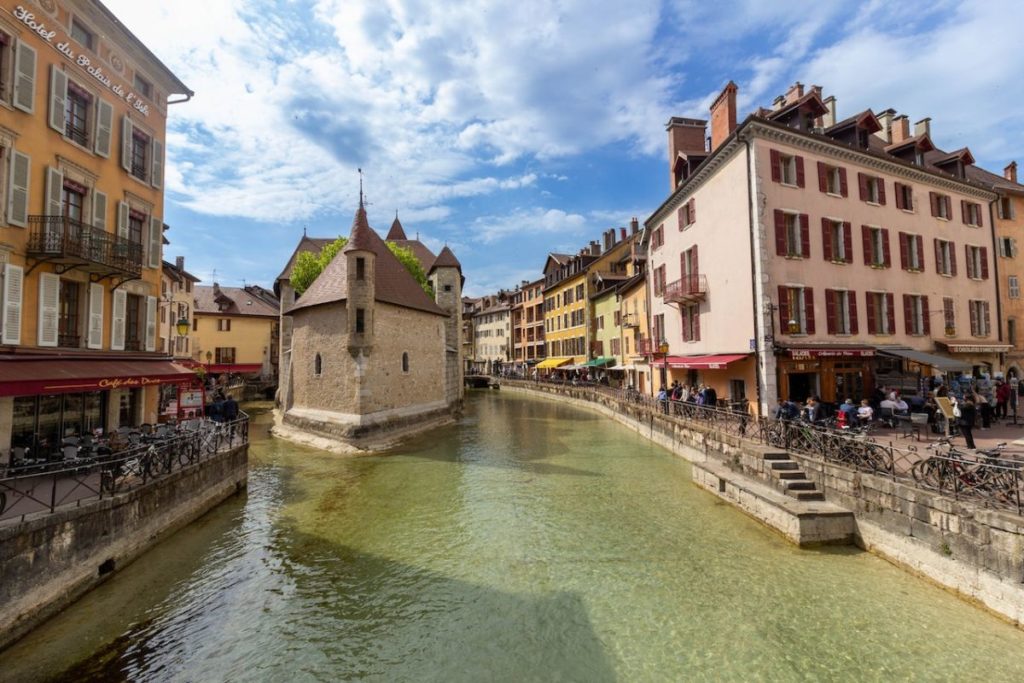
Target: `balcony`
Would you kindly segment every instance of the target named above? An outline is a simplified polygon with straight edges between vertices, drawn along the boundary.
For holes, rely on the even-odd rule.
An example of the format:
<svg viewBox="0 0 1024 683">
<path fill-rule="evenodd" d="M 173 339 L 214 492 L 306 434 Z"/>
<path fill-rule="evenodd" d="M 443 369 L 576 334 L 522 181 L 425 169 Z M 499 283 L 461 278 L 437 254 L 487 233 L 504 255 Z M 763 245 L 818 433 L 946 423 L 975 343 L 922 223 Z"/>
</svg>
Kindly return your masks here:
<svg viewBox="0 0 1024 683">
<path fill-rule="evenodd" d="M 650 338 L 642 338 L 636 341 L 636 351 L 637 355 L 646 356 L 652 356 L 660 354 L 658 341 Z"/>
<path fill-rule="evenodd" d="M 623 328 L 638 328 L 640 325 L 640 319 L 639 314 L 634 313 L 630 314 L 625 314 L 620 317 L 620 323 Z"/>
<path fill-rule="evenodd" d="M 705 275 L 696 274 L 694 275 L 689 275 L 666 285 L 663 294 L 663 300 L 667 303 L 685 303 L 698 301 L 704 299 L 707 293 L 707 284 Z"/>
<path fill-rule="evenodd" d="M 141 273 L 143 254 L 142 245 L 68 217 L 37 215 L 28 217 L 30 231 L 27 255 L 38 260 L 67 266 L 64 270 L 76 268 L 103 276 L 114 275 L 137 278 Z"/>
</svg>

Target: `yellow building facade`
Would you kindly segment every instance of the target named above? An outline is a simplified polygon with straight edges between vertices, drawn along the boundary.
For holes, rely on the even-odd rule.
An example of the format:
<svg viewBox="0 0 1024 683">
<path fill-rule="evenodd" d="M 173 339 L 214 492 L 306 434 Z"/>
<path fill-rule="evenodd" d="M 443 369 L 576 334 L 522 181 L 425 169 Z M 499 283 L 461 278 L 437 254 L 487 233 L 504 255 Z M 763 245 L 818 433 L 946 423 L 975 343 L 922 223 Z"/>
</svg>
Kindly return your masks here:
<svg viewBox="0 0 1024 683">
<path fill-rule="evenodd" d="M 575 255 L 549 254 L 544 270 L 545 281 L 544 298 L 544 331 L 547 352 L 546 359 L 537 365 L 538 370 L 547 371 L 560 367 L 585 363 L 588 359 L 587 340 L 587 322 L 586 268 L 596 258 L 588 254 Z"/>
<path fill-rule="evenodd" d="M 192 343 L 193 360 L 215 375 L 230 373 L 276 379 L 279 354 L 279 303 L 272 292 L 256 286 L 247 286 L 243 288 L 222 287 L 216 283 L 212 286 L 194 286 Z"/>
</svg>

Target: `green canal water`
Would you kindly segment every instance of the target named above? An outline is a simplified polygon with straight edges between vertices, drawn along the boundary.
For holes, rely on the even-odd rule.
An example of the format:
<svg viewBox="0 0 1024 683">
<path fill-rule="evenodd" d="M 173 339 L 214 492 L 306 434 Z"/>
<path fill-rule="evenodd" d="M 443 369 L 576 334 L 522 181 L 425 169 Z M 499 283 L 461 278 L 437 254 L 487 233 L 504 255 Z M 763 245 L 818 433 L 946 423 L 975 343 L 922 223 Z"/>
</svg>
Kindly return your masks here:
<svg viewBox="0 0 1024 683">
<path fill-rule="evenodd" d="M 1 680 L 278 681 L 397 681 L 1024 680 L 1024 633 L 869 554 L 848 550 L 802 551 L 690 483 L 689 464 L 601 417 L 551 401 L 492 392 L 472 395 L 461 423 L 432 432 L 386 455 L 344 459 L 265 437 L 266 413 L 254 431 L 248 494 L 229 501 L 153 550 L 0 657 Z"/>
</svg>

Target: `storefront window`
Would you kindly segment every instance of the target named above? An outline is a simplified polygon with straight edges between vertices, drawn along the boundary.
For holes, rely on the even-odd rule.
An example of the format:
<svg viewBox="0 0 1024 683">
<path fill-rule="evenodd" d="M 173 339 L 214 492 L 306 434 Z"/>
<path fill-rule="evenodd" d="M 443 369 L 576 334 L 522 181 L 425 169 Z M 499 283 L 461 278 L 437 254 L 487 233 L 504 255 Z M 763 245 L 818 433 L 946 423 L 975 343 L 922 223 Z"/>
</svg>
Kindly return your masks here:
<svg viewBox="0 0 1024 683">
<path fill-rule="evenodd" d="M 80 394 L 69 394 L 64 396 L 64 410 L 62 426 L 62 438 L 78 436 L 82 436 L 82 423 L 83 417 L 84 395 Z"/>
<path fill-rule="evenodd" d="M 37 416 L 36 446 L 44 452 L 56 450 L 61 440 L 61 417 L 62 395 L 47 395 L 39 397 L 39 405 Z"/>
<path fill-rule="evenodd" d="M 131 389 L 126 392 L 122 392 L 120 399 L 119 414 L 119 426 L 137 426 L 139 423 L 139 413 L 138 408 L 141 389 Z"/>
<path fill-rule="evenodd" d="M 16 397 L 13 402 L 13 417 L 11 446 L 16 447 L 32 448 L 34 443 L 37 397 Z"/>
<path fill-rule="evenodd" d="M 38 458 L 58 450 L 63 439 L 69 437 L 79 437 L 104 426 L 104 394 L 100 392 L 21 397 L 14 398 L 12 433 L 11 445 L 29 448 Z"/>
</svg>

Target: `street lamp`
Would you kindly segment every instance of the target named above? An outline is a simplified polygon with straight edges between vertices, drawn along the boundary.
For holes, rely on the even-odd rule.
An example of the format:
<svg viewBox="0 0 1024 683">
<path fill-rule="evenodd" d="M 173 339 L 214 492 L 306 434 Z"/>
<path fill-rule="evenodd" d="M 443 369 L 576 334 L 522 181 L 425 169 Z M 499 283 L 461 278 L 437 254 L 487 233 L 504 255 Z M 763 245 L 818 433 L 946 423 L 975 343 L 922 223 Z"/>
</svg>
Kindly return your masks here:
<svg viewBox="0 0 1024 683">
<path fill-rule="evenodd" d="M 667 354 L 669 349 L 669 344 L 664 338 L 660 341 L 658 349 L 663 358 L 663 365 L 661 375 L 661 383 L 662 387 L 667 387 L 668 365 L 667 358 L 668 358 Z"/>
<path fill-rule="evenodd" d="M 207 376 L 209 376 L 210 370 L 210 366 L 212 361 L 213 355 L 212 351 L 207 350 L 206 354 L 207 366 Z"/>
<path fill-rule="evenodd" d="M 794 319 L 790 319 L 787 323 L 789 334 L 796 334 L 800 332 L 800 326 L 798 322 Z"/>
<path fill-rule="evenodd" d="M 183 317 L 177 321 L 176 326 L 176 330 L 180 338 L 187 336 L 190 326 L 189 321 Z"/>
</svg>

